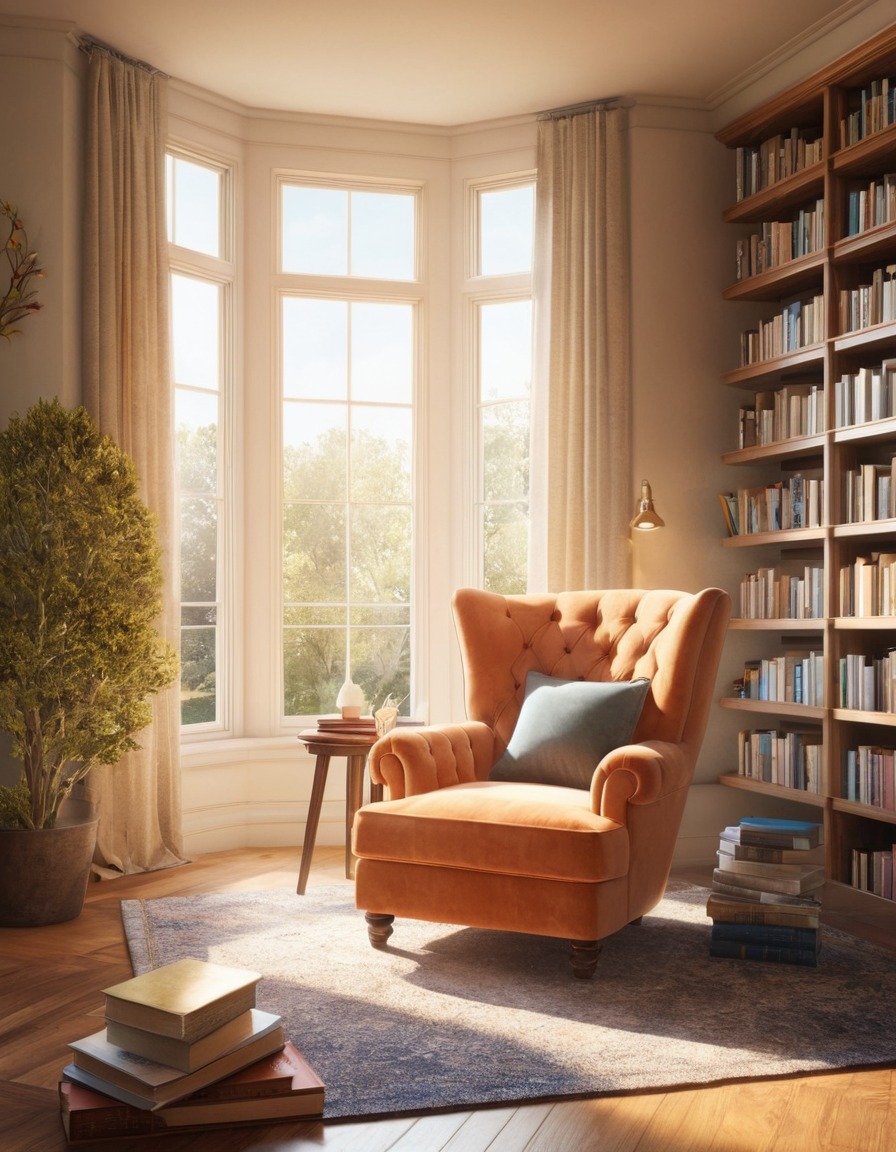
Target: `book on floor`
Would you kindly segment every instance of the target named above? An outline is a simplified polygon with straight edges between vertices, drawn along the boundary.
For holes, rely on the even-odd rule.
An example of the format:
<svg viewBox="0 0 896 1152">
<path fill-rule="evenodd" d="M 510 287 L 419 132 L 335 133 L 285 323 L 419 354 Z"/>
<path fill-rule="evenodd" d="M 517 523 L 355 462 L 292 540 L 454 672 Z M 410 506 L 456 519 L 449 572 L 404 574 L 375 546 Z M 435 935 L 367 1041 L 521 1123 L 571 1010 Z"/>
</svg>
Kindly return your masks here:
<svg viewBox="0 0 896 1152">
<path fill-rule="evenodd" d="M 813 967 L 818 967 L 818 951 L 814 948 L 807 949 L 769 944 L 761 942 L 744 942 L 728 940 L 710 940 L 710 955 L 715 957 L 777 963 L 794 964 Z"/>
<path fill-rule="evenodd" d="M 766 817 L 744 817 L 739 822 L 741 844 L 746 844 L 793 849 L 813 849 L 823 843 L 823 825 L 814 822 Z"/>
<path fill-rule="evenodd" d="M 104 989 L 106 1019 L 190 1042 L 198 1040 L 240 1014 L 255 1007 L 257 985 L 261 978 L 260 973 L 211 963 L 187 957 Z"/>
<path fill-rule="evenodd" d="M 724 894 L 713 890 L 707 900 L 707 915 L 715 921 L 738 924 L 781 925 L 799 927 L 817 928 L 820 921 L 820 903 L 809 902 L 780 904 L 766 903 L 751 899 L 742 892 L 734 894 Z"/>
<path fill-rule="evenodd" d="M 76 1081 L 64 1080 L 58 1085 L 62 1123 L 70 1142 L 206 1129 L 227 1125 L 308 1119 L 322 1115 L 325 1098 L 325 1085 L 295 1046 L 288 1041 L 280 1051 L 176 1103 L 153 1110 L 136 1108 Z"/>
<path fill-rule="evenodd" d="M 815 865 L 806 866 L 794 865 L 772 865 L 756 862 L 734 860 L 720 856 L 719 866 L 714 872 L 714 879 L 718 878 L 727 884 L 737 884 L 771 892 L 779 892 L 797 895 L 814 891 L 823 886 L 825 881 L 824 867 Z"/>
<path fill-rule="evenodd" d="M 71 1043 L 73 1058 L 65 1070 L 66 1078 L 72 1079 L 140 1108 L 154 1109 L 183 1098 L 281 1049 L 285 1042 L 280 1017 L 255 1009 L 256 1027 L 253 1036 L 235 1048 L 193 1072 L 186 1073 L 129 1052 L 109 1042 L 105 1030 Z"/>
<path fill-rule="evenodd" d="M 195 1071 L 258 1035 L 261 1016 L 258 1009 L 249 1009 L 211 1032 L 192 1042 L 151 1032 L 112 1020 L 106 1021 L 106 1039 L 112 1044 L 133 1054 L 187 1073 Z"/>
</svg>

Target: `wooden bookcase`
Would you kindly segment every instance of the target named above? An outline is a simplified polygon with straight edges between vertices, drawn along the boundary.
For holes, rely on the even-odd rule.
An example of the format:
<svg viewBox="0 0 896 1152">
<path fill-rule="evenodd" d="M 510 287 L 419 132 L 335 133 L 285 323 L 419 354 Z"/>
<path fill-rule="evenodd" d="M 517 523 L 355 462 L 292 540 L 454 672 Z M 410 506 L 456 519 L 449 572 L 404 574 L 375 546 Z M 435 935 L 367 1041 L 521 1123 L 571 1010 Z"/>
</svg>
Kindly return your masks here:
<svg viewBox="0 0 896 1152">
<path fill-rule="evenodd" d="M 720 778 L 726 785 L 812 806 L 825 825 L 827 878 L 824 904 L 847 910 L 853 922 L 896 929 L 896 902 L 854 887 L 854 853 L 882 852 L 896 843 L 896 811 L 868 796 L 852 797 L 846 771 L 849 752 L 863 746 L 896 749 L 896 690 L 889 711 L 842 706 L 841 661 L 848 655 L 870 659 L 896 648 L 896 606 L 873 606 L 875 615 L 857 615 L 844 601 L 843 586 L 856 572 L 856 559 L 896 552 L 896 466 L 887 478 L 896 450 L 896 395 L 888 408 L 860 411 L 866 388 L 858 395 L 861 423 L 845 423 L 842 378 L 882 374 L 896 391 L 896 300 L 888 320 L 860 307 L 861 286 L 890 279 L 896 297 L 896 110 L 877 116 L 872 100 L 866 101 L 863 134 L 860 104 L 888 77 L 896 89 L 896 29 L 895 25 L 719 131 L 718 139 L 735 154 L 734 201 L 723 217 L 732 225 L 732 250 L 739 252 L 738 277 L 723 296 L 744 311 L 744 331 L 766 325 L 761 350 L 756 337 L 741 340 L 741 361 L 722 376 L 722 384 L 742 392 L 742 409 L 752 409 L 732 431 L 723 461 L 732 468 L 732 493 L 753 487 L 758 469 L 763 489 L 797 476 L 822 482 L 817 525 L 793 527 L 760 521 L 722 540 L 725 547 L 743 550 L 745 575 L 767 569 L 798 574 L 807 567 L 820 570 L 819 615 L 811 618 L 758 618 L 739 614 L 739 589 L 733 589 L 733 631 L 754 633 L 748 642 L 771 658 L 795 649 L 823 651 L 823 698 L 810 704 L 729 697 L 721 706 L 741 713 L 742 729 L 803 730 L 821 746 L 814 792 L 731 771 Z M 873 186 L 892 184 L 890 217 L 854 232 L 859 194 Z M 814 388 L 820 427 L 776 425 L 774 416 L 755 416 L 755 409 L 779 405 L 790 414 Z M 855 522 L 846 500 L 849 483 L 851 500 L 891 492 L 889 506 Z M 783 342 L 781 336 L 798 312 L 804 325 L 802 342 Z M 843 294 L 856 296 L 858 318 L 851 322 L 843 315 Z M 782 258 L 779 224 L 801 223 L 795 246 L 786 227 Z M 801 161 L 808 140 L 804 167 L 782 159 L 786 151 Z M 750 481 L 738 482 L 737 469 L 749 466 Z M 766 237 L 764 248 L 749 240 L 752 234 Z M 767 434 L 753 442 L 757 423 Z M 896 605 L 896 570 L 894 566 L 892 605 Z M 872 305 L 885 293 L 878 283 Z M 814 232 L 819 244 L 801 242 Z M 768 262 L 774 234 L 775 262 Z M 802 507 L 797 522 L 808 523 Z"/>
</svg>

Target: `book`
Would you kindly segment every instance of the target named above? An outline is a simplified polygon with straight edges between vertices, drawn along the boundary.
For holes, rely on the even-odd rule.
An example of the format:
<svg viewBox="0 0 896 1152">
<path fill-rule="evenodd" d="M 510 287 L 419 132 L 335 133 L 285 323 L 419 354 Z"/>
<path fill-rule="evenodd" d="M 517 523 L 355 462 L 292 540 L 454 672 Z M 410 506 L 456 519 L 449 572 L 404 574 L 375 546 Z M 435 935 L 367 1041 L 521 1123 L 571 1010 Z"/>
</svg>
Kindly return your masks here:
<svg viewBox="0 0 896 1152">
<path fill-rule="evenodd" d="M 718 871 L 725 873 L 727 882 L 744 884 L 766 890 L 798 894 L 816 889 L 825 883 L 824 867 L 816 865 L 782 864 L 738 860 L 720 853 Z"/>
<path fill-rule="evenodd" d="M 811 849 L 791 849 L 738 843 L 733 846 L 731 854 L 735 860 L 752 861 L 773 864 L 789 864 L 793 863 L 824 864 L 824 844 Z"/>
<path fill-rule="evenodd" d="M 70 1043 L 74 1058 L 65 1070 L 69 1077 L 137 1107 L 152 1109 L 172 1103 L 281 1049 L 285 1040 L 279 1017 L 258 1011 L 258 1031 L 251 1039 L 217 1059 L 188 1074 L 118 1048 L 107 1040 L 105 1030 Z M 88 1074 L 92 1079 L 86 1082 L 82 1073 Z"/>
<path fill-rule="evenodd" d="M 804 949 L 728 940 L 712 940 L 709 949 L 710 955 L 716 957 L 796 964 L 805 966 L 818 967 L 818 952 L 814 949 Z"/>
<path fill-rule="evenodd" d="M 797 927 L 818 928 L 820 915 L 819 903 L 783 904 L 765 903 L 750 899 L 742 893 L 728 894 L 712 891 L 707 900 L 707 915 L 715 921 L 736 924 L 779 925 Z"/>
<path fill-rule="evenodd" d="M 713 878 L 713 890 L 728 895 L 742 895 L 751 900 L 758 903 L 791 904 L 808 904 L 820 907 L 820 900 L 812 894 L 821 888 L 805 893 L 797 894 L 773 891 L 759 888 L 746 882 L 742 883 L 733 882 L 733 874 L 727 874 L 716 868 Z"/>
<path fill-rule="evenodd" d="M 747 817 L 740 820 L 740 843 L 796 849 L 801 848 L 814 848 L 823 843 L 823 829 L 821 824 L 813 822 L 762 817 Z"/>
<path fill-rule="evenodd" d="M 713 941 L 725 940 L 809 949 L 819 949 L 821 944 L 818 928 L 788 925 L 744 923 L 721 921 L 714 921 L 711 931 L 711 937 Z"/>
<path fill-rule="evenodd" d="M 186 1073 L 194 1071 L 242 1044 L 258 1034 L 258 1023 L 261 1015 L 257 1009 L 249 1009 L 208 1034 L 192 1042 L 151 1032 L 112 1020 L 106 1022 L 106 1038 L 110 1043 L 131 1053 Z"/>
<path fill-rule="evenodd" d="M 187 958 L 155 969 L 104 989 L 106 1019 L 190 1042 L 197 1040 L 243 1012 L 254 1008 L 260 973 Z"/>
<path fill-rule="evenodd" d="M 174 1104 L 153 1110 L 136 1108 L 76 1081 L 62 1080 L 58 1087 L 63 1127 L 70 1142 L 154 1134 L 174 1130 L 185 1131 L 240 1124 L 305 1119 L 322 1115 L 326 1087 L 292 1042 L 287 1042 L 279 1052 L 204 1090 Z M 271 1092 L 259 1091 L 267 1085 L 275 1086 Z"/>
</svg>

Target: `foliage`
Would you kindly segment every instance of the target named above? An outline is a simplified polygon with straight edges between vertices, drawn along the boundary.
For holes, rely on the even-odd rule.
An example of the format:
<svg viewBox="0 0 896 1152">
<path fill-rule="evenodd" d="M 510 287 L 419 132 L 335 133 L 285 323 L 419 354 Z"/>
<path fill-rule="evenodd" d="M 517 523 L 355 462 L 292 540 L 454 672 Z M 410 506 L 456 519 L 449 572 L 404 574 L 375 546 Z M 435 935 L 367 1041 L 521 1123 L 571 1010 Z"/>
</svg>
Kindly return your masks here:
<svg viewBox="0 0 896 1152">
<path fill-rule="evenodd" d="M 20 821 L 24 827 L 52 827 L 62 799 L 98 764 L 112 764 L 138 745 L 132 736 L 151 720 L 150 697 L 177 677 L 177 659 L 172 649 L 158 637 L 154 624 L 161 607 L 162 573 L 153 517 L 140 499 L 134 465 L 109 437 L 101 436 L 82 407 L 69 412 L 57 402 L 38 402 L 23 419 L 14 417 L 0 439 L 0 727 L 12 734 L 13 754 L 21 759 L 31 807 Z"/>
<path fill-rule="evenodd" d="M 29 289 L 30 279 L 43 277 L 46 273 L 37 265 L 38 253 L 29 249 L 29 245 L 23 222 L 18 216 L 15 208 L 9 202 L 0 202 L 0 214 L 9 221 L 9 230 L 4 248 L 10 272 L 9 286 L 0 302 L 0 336 L 8 340 L 21 330 L 14 326 L 27 315 L 40 309 L 42 305 L 36 300 L 36 290 Z"/>
</svg>

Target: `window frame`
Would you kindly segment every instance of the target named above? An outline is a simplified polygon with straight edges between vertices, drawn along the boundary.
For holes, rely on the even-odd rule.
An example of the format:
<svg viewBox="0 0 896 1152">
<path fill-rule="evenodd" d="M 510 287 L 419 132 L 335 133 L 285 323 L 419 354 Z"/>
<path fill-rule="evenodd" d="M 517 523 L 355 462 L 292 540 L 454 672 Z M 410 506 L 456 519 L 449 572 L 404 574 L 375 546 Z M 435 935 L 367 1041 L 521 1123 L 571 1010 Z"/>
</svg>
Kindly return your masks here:
<svg viewBox="0 0 896 1152">
<path fill-rule="evenodd" d="M 472 579 L 477 587 L 485 588 L 484 495 L 484 459 L 481 410 L 500 402 L 481 401 L 480 358 L 481 309 L 488 305 L 528 300 L 534 303 L 534 276 L 532 268 L 527 272 L 513 272 L 484 275 L 480 273 L 481 194 L 531 185 L 535 191 L 536 171 L 531 169 L 494 176 L 467 179 L 464 183 L 465 214 L 464 219 L 465 236 L 464 337 L 466 372 L 467 419 L 465 436 L 467 457 L 470 462 L 468 547 Z M 534 257 L 535 223 L 533 202 L 533 261 Z"/>
<path fill-rule="evenodd" d="M 219 363 L 216 509 L 217 513 L 215 688 L 216 717 L 214 721 L 180 725 L 180 743 L 185 744 L 227 736 L 234 731 L 238 687 L 235 648 L 239 624 L 235 599 L 237 559 L 237 501 L 235 484 L 234 419 L 237 385 L 238 262 L 236 256 L 236 170 L 233 162 L 213 153 L 185 147 L 170 141 L 166 146 L 166 160 L 182 160 L 219 174 L 219 235 L 220 255 L 215 256 L 168 241 L 168 291 L 176 274 L 214 284 L 220 289 L 219 302 L 218 351 Z M 171 381 L 173 406 L 179 388 L 208 395 L 208 390 L 180 384 L 175 380 L 172 343 Z M 178 549 L 180 544 L 180 499 L 182 492 L 179 482 L 174 494 Z M 181 591 L 178 587 L 178 601 L 182 606 Z M 171 433 L 176 437 L 176 424 Z"/>
<path fill-rule="evenodd" d="M 282 528 L 285 504 L 284 499 L 282 458 L 283 438 L 283 298 L 288 297 L 332 299 L 352 303 L 406 304 L 413 309 L 411 426 L 412 430 L 411 472 L 411 558 L 409 619 L 410 641 L 410 700 L 406 703 L 411 716 L 419 715 L 423 704 L 422 678 L 425 661 L 421 659 L 420 638 L 426 634 L 421 625 L 420 589 L 426 585 L 421 576 L 421 543 L 426 547 L 420 528 L 423 505 L 420 459 L 424 446 L 421 436 L 425 391 L 423 368 L 426 358 L 425 335 L 427 292 L 424 236 L 425 183 L 418 179 L 404 181 L 342 174 L 330 177 L 317 172 L 280 168 L 273 170 L 274 270 L 271 276 L 274 414 L 273 449 L 277 454 L 274 511 L 277 541 Z M 313 187 L 414 196 L 414 279 L 380 279 L 344 274 L 296 273 L 283 271 L 283 186 L 296 183 Z M 285 711 L 284 636 L 284 592 L 281 548 L 271 566 L 277 587 L 275 629 L 277 723 L 279 732 L 295 732 L 316 721 L 316 715 L 287 715 Z M 352 506 L 347 493 L 346 508 Z"/>
</svg>

